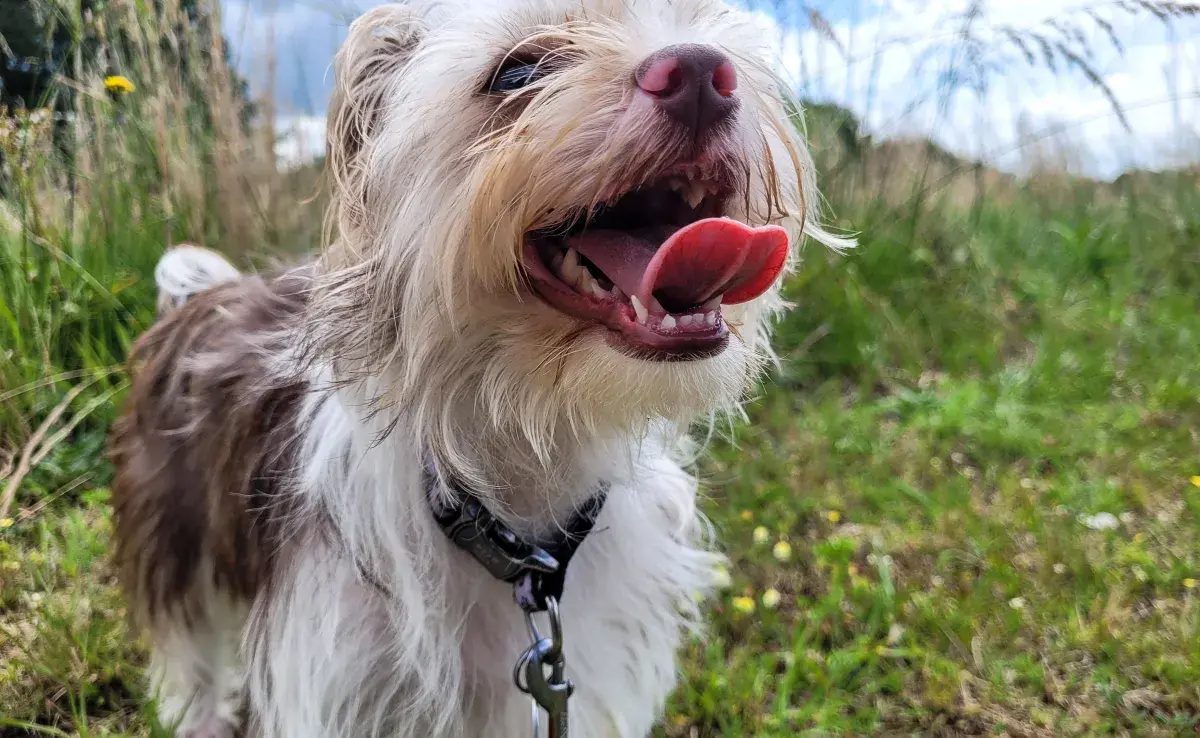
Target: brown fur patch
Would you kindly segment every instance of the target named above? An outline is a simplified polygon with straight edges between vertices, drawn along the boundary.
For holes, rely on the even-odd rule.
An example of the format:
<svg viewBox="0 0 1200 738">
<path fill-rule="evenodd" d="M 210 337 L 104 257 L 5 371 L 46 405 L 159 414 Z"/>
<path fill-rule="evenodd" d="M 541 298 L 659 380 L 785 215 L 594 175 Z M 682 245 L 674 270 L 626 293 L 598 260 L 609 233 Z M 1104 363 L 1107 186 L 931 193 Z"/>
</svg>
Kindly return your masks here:
<svg viewBox="0 0 1200 738">
<path fill-rule="evenodd" d="M 132 390 L 112 436 L 111 453 L 116 469 L 115 485 L 116 558 L 124 587 L 138 615 L 149 625 L 161 616 L 191 620 L 203 612 L 206 584 L 234 598 L 250 599 L 268 578 L 286 535 L 283 525 L 289 505 L 285 484 L 290 475 L 298 429 L 297 418 L 308 385 L 297 378 L 282 375 L 276 362 L 292 348 L 311 279 L 305 270 L 268 277 L 248 277 L 201 292 L 161 320 L 138 341 L 131 356 Z"/>
</svg>

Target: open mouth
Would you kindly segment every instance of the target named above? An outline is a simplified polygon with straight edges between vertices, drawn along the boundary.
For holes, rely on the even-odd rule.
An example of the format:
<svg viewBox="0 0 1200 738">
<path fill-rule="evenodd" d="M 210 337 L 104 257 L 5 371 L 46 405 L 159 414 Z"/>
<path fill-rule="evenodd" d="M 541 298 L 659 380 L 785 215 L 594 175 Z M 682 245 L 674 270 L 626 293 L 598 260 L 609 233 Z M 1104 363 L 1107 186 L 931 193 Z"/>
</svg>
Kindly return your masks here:
<svg viewBox="0 0 1200 738">
<path fill-rule="evenodd" d="M 788 232 L 777 226 L 753 227 L 724 217 L 726 204 L 733 193 L 721 178 L 707 177 L 691 166 L 618 196 L 588 212 L 578 212 L 561 227 L 527 233 L 522 257 L 532 288 L 546 303 L 568 315 L 609 327 L 610 344 L 633 355 L 656 360 L 681 360 L 705 358 L 721 353 L 729 340 L 729 329 L 722 314 L 722 306 L 750 301 L 767 291 L 783 270 L 788 253 Z"/>
</svg>

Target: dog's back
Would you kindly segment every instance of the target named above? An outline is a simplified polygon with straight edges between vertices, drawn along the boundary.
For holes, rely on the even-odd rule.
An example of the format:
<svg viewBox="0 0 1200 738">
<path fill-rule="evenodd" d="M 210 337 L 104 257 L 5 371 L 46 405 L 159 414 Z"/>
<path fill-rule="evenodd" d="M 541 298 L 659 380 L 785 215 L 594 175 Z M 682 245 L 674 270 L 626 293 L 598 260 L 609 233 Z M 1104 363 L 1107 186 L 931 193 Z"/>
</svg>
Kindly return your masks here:
<svg viewBox="0 0 1200 738">
<path fill-rule="evenodd" d="M 156 270 L 161 318 L 135 345 L 131 358 L 132 388 L 112 437 L 117 566 L 137 619 L 155 633 L 156 663 L 176 665 L 155 675 L 163 693 L 183 699 L 214 691 L 192 683 L 214 678 L 234 665 L 220 663 L 223 644 L 203 642 L 202 634 L 220 631 L 212 622 L 249 601 L 271 571 L 271 561 L 280 548 L 279 522 L 288 505 L 280 483 L 288 463 L 304 386 L 278 368 L 304 307 L 309 279 L 304 269 L 264 277 L 243 276 L 215 252 L 187 246 L 167 253 Z M 209 712 L 227 713 L 228 706 L 213 704 Z M 190 653 L 158 653 L 174 646 Z"/>
</svg>

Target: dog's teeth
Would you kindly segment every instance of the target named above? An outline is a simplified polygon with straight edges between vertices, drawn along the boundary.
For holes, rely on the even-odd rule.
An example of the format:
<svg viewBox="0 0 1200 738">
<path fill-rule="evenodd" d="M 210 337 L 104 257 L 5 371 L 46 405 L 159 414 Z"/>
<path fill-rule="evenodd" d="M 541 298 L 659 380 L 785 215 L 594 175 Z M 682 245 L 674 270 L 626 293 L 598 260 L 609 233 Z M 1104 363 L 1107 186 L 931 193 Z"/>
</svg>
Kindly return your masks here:
<svg viewBox="0 0 1200 738">
<path fill-rule="evenodd" d="M 698 313 L 691 316 L 693 320 L 693 324 L 699 327 L 703 325 L 705 321 L 705 315 L 702 313 Z"/>
<path fill-rule="evenodd" d="M 561 274 L 568 284 L 575 284 L 579 281 L 581 268 L 578 261 L 578 255 L 574 248 L 570 248 L 566 253 L 561 266 Z"/>
<path fill-rule="evenodd" d="M 676 319 L 669 314 L 662 319 L 661 324 L 661 328 L 664 330 L 672 330 L 676 328 Z"/>
<path fill-rule="evenodd" d="M 714 311 L 706 313 L 705 320 L 709 326 L 715 326 L 717 322 L 718 313 Z"/>
<path fill-rule="evenodd" d="M 610 293 L 601 287 L 598 282 L 593 279 L 590 283 L 590 288 L 593 295 L 600 300 L 605 300 L 610 297 Z"/>
<path fill-rule="evenodd" d="M 702 305 L 702 308 L 705 312 L 718 310 L 721 307 L 723 295 L 718 295 Z"/>
<path fill-rule="evenodd" d="M 688 327 L 692 325 L 693 321 L 693 315 L 685 315 L 680 317 L 678 322 L 680 326 L 684 327 Z"/>
<path fill-rule="evenodd" d="M 642 304 L 635 294 L 634 296 L 630 296 L 630 300 L 636 314 L 638 324 L 646 324 L 649 312 Z"/>
<path fill-rule="evenodd" d="M 706 194 L 704 185 L 697 182 L 693 182 L 684 196 L 685 199 L 691 208 L 696 209 L 704 199 Z"/>
<path fill-rule="evenodd" d="M 622 301 L 626 298 L 623 292 L 618 286 L 614 285 L 611 292 L 613 298 L 618 301 Z"/>
</svg>

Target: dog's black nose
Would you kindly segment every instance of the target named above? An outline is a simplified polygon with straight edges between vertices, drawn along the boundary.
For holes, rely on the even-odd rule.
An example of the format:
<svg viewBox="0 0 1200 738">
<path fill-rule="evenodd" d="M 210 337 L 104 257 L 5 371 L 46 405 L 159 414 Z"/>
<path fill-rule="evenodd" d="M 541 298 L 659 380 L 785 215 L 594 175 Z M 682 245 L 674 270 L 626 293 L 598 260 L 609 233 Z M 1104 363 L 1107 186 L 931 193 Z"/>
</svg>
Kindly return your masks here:
<svg viewBox="0 0 1200 738">
<path fill-rule="evenodd" d="M 736 70 L 727 56 L 712 46 L 693 44 L 682 44 L 665 48 L 651 55 L 638 68 L 635 75 L 638 87 L 655 100 L 659 107 L 673 119 L 687 128 L 695 138 L 700 138 L 717 125 L 729 119 L 738 107 Z"/>
</svg>

